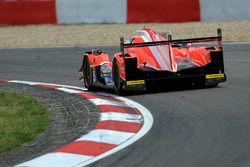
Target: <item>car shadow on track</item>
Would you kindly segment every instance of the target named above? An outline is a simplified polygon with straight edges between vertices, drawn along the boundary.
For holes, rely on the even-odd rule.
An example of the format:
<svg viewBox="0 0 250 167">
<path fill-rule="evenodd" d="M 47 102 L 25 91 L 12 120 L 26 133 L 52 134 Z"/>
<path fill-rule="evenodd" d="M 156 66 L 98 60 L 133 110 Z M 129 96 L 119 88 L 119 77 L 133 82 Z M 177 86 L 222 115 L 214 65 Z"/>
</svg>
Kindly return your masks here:
<svg viewBox="0 0 250 167">
<path fill-rule="evenodd" d="M 186 91 L 204 89 L 217 88 L 217 85 L 211 86 L 205 86 L 202 84 L 197 84 L 182 82 L 174 82 L 176 83 L 160 82 L 162 83 L 157 83 L 153 85 L 149 86 L 151 87 L 147 89 L 149 90 L 133 91 L 123 91 L 125 92 L 121 95 L 119 96 L 124 96 L 126 97 L 139 95 L 152 94 L 162 93 L 173 92 Z M 96 93 L 103 93 L 108 94 L 117 95 L 114 89 L 100 88 L 95 88 L 93 92 L 92 90 L 91 92 Z M 219 89 L 219 86 L 218 87 Z"/>
<path fill-rule="evenodd" d="M 209 86 L 193 85 L 177 84 L 175 85 L 158 85 L 156 86 L 152 89 L 144 91 L 127 91 L 125 95 L 124 93 L 124 96 L 134 96 L 138 95 L 153 94 L 161 93 L 176 92 L 184 91 L 197 90 L 204 89 L 217 88 L 217 86 Z"/>
</svg>

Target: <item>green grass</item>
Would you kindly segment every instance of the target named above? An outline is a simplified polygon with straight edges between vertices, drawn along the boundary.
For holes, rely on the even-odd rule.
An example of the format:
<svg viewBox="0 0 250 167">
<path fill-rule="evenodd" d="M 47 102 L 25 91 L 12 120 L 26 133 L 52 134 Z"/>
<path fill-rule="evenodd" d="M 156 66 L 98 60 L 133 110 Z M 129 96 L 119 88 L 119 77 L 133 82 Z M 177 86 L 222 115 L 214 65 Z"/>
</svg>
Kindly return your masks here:
<svg viewBox="0 0 250 167">
<path fill-rule="evenodd" d="M 30 97 L 24 96 L 24 95 L 12 92 L 0 92 L 0 153 L 8 151 L 20 146 L 24 143 L 31 140 L 44 130 L 48 124 L 48 113 L 45 107 L 41 106 L 36 100 Z"/>
</svg>

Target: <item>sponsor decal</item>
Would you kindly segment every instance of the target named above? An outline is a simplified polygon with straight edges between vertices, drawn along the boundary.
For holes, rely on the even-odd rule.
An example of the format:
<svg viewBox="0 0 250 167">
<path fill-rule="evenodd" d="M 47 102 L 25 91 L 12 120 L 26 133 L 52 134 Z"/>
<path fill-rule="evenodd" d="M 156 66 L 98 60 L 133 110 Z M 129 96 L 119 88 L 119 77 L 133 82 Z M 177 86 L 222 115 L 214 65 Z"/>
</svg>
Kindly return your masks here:
<svg viewBox="0 0 250 167">
<path fill-rule="evenodd" d="M 128 81 L 126 82 L 128 86 L 133 85 L 140 85 L 145 84 L 145 81 L 143 80 L 134 80 L 132 81 Z"/>
<path fill-rule="evenodd" d="M 208 74 L 207 76 L 206 74 L 206 79 L 220 78 L 224 78 L 226 76 L 223 74 Z"/>
</svg>

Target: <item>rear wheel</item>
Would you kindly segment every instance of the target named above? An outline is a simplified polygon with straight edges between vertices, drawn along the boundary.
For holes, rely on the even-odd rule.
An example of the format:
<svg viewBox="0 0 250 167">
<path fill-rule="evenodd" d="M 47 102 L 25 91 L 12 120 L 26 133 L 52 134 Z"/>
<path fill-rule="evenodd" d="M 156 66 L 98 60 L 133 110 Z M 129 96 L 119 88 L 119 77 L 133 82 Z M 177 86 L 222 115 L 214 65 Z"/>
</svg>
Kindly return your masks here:
<svg viewBox="0 0 250 167">
<path fill-rule="evenodd" d="M 83 68 L 83 78 L 85 87 L 89 90 L 93 90 L 93 86 L 92 83 L 93 85 L 92 73 L 90 67 L 89 61 L 88 58 L 86 58 L 84 59 Z"/>
<path fill-rule="evenodd" d="M 114 84 L 115 92 L 119 95 L 120 95 L 124 94 L 124 90 L 123 87 L 124 83 L 120 77 L 119 72 L 117 60 L 114 60 L 113 64 L 112 75 L 113 80 Z"/>
</svg>

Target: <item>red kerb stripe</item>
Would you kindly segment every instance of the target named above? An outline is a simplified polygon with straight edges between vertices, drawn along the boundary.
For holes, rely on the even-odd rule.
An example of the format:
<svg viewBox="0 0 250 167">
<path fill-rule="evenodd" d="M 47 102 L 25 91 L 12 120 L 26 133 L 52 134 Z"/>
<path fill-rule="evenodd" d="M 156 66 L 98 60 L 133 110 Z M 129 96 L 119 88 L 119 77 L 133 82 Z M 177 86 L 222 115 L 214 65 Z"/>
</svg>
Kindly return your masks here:
<svg viewBox="0 0 250 167">
<path fill-rule="evenodd" d="M 141 115 L 141 113 L 135 108 L 117 106 L 107 105 L 99 105 L 96 107 L 98 107 L 100 112 L 102 113 L 109 112 L 115 112 L 119 113 L 132 114 Z"/>
<path fill-rule="evenodd" d="M 53 89 L 59 88 L 59 86 L 52 85 L 44 84 L 38 84 L 35 86 L 41 87 Z"/>
<path fill-rule="evenodd" d="M 2 79 L 0 79 L 0 82 L 5 83 L 11 82 L 9 81 L 11 80 Z"/>
<path fill-rule="evenodd" d="M 142 124 L 138 123 L 134 123 L 118 121 L 101 121 L 96 125 L 95 129 L 103 129 L 119 131 L 124 132 L 135 133 L 139 131 L 142 126 Z"/>
<path fill-rule="evenodd" d="M 54 151 L 55 152 L 59 152 L 68 153 L 84 155 L 89 156 L 97 156 L 117 146 L 118 145 L 102 143 L 97 142 L 85 141 L 76 141 L 74 142 L 69 144 L 65 146 Z"/>
</svg>

